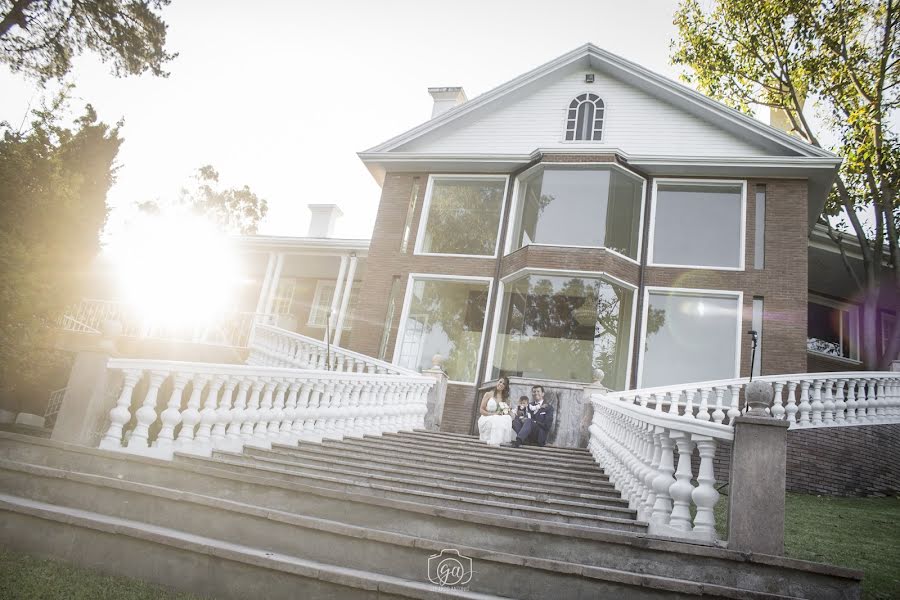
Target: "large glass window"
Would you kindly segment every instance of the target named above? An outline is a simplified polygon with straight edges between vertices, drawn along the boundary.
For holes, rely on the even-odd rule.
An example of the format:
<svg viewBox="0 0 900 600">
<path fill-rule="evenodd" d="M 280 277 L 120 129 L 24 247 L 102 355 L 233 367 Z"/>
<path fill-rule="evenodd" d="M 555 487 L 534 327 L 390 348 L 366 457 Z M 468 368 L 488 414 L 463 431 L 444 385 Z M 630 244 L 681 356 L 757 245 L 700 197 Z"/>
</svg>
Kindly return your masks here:
<svg viewBox="0 0 900 600">
<path fill-rule="evenodd" d="M 859 360 L 859 328 L 858 309 L 853 306 L 833 303 L 823 299 L 817 299 L 808 303 L 808 328 L 807 347 L 809 351 L 836 357 L 854 360 Z"/>
<path fill-rule="evenodd" d="M 692 266 L 739 269 L 743 267 L 743 222 L 744 208 L 743 185 L 739 183 L 734 184 L 691 182 L 660 182 L 657 187 L 654 209 L 654 228 L 652 233 L 650 263 L 658 265 Z"/>
<path fill-rule="evenodd" d="M 531 244 L 572 246 L 607 247 L 633 259 L 637 259 L 643 183 L 641 179 L 610 167 L 555 168 L 541 166 L 520 180 L 512 239 L 512 250 Z"/>
<path fill-rule="evenodd" d="M 731 295 L 696 294 L 672 291 L 650 291 L 648 297 L 640 387 L 651 387 L 730 378 L 737 377 L 737 339 L 740 314 L 739 296 Z"/>
<path fill-rule="evenodd" d="M 424 209 L 426 213 L 424 229 L 419 248 L 421 253 L 494 256 L 496 251 L 506 178 L 502 177 L 457 177 L 441 176 L 432 178 Z"/>
<path fill-rule="evenodd" d="M 427 279 L 413 279 L 408 307 L 399 338 L 397 364 L 403 367 L 419 370 L 431 367 L 433 355 L 440 354 L 446 358 L 444 368 L 450 380 L 464 382 L 475 382 L 479 350 L 481 347 L 489 288 L 488 281 L 462 281 Z"/>
<path fill-rule="evenodd" d="M 622 390 L 626 387 L 633 304 L 633 291 L 603 279 L 561 275 L 528 274 L 505 283 L 493 361 L 493 378 L 508 375 L 566 381 L 592 382 L 592 369 L 598 367 L 605 373 L 603 383 L 611 389 Z"/>
</svg>

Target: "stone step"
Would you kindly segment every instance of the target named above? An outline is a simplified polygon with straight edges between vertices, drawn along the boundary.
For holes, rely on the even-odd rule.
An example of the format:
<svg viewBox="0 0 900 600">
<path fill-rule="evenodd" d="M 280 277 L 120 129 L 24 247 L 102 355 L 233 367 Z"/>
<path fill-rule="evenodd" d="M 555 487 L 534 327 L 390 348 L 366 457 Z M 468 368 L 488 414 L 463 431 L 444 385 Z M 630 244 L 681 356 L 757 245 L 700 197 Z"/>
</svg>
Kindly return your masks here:
<svg viewBox="0 0 900 600">
<path fill-rule="evenodd" d="M 399 443 L 412 444 L 418 447 L 436 449 L 472 450 L 489 455 L 494 455 L 517 458 L 542 459 L 551 462 L 584 463 L 590 464 L 595 461 L 587 450 L 574 452 L 560 452 L 555 448 L 526 445 L 515 448 L 511 446 L 491 446 L 477 439 L 469 441 L 460 441 L 436 435 L 416 435 L 409 433 L 385 433 L 379 436 L 364 436 L 368 438 L 383 439 Z"/>
<path fill-rule="evenodd" d="M 0 436 L 0 456 L 75 471 L 89 470 L 116 479 L 177 489 L 253 505 L 347 523 L 380 531 L 389 531 L 441 541 L 447 547 L 466 546 L 594 566 L 772 593 L 780 591 L 797 597 L 820 598 L 858 598 L 861 572 L 774 556 L 744 554 L 710 545 L 662 539 L 640 534 L 581 527 L 518 517 L 507 517 L 405 501 L 312 486 L 302 481 L 283 481 L 265 477 L 265 473 L 239 474 L 197 464 L 181 464 L 42 440 L 36 444 L 16 436 Z"/>
<path fill-rule="evenodd" d="M 646 523 L 634 520 L 632 512 L 610 516 L 590 514 L 584 511 L 565 510 L 561 507 L 541 506 L 531 506 L 506 499 L 473 498 L 436 491 L 421 491 L 404 486 L 406 479 L 362 474 L 349 474 L 337 469 L 331 469 L 331 475 L 323 475 L 320 471 L 298 465 L 286 465 L 265 460 L 236 456 L 227 459 L 219 457 L 213 459 L 176 455 L 176 461 L 215 463 L 216 467 L 244 474 L 264 471 L 267 477 L 290 481 L 316 479 L 316 484 L 331 489 L 351 491 L 356 487 L 360 487 L 382 497 L 431 504 L 436 506 L 481 511 L 498 515 L 523 517 L 590 527 L 639 532 L 646 531 Z"/>
<path fill-rule="evenodd" d="M 90 501 L 73 502 L 104 507 L 103 521 L 114 524 L 117 532 L 124 528 L 157 536 L 161 534 L 200 541 L 206 546 L 240 545 L 244 549 L 287 558 L 312 566 L 330 566 L 340 561 L 340 568 L 362 574 L 365 580 L 389 578 L 400 583 L 427 583 L 429 557 L 446 550 L 441 544 L 418 538 L 381 533 L 375 535 L 369 530 L 282 513 L 263 512 L 250 506 L 148 486 L 106 485 L 95 476 L 91 483 L 61 478 L 53 485 L 44 485 L 39 500 L 0 495 L 0 509 L 26 505 L 46 513 L 55 513 L 79 520 L 100 515 L 83 507 L 56 504 L 60 496 L 71 502 L 73 498 L 90 497 Z M 537 600 L 556 590 L 564 590 L 567 598 L 591 598 L 597 595 L 622 594 L 630 598 L 674 598 L 695 596 L 704 593 L 726 598 L 770 599 L 774 596 L 663 578 L 510 554 L 489 553 L 474 547 L 453 548 L 472 560 L 473 577 L 465 586 L 473 592 L 492 595 L 499 591 L 526 600 Z"/>
<path fill-rule="evenodd" d="M 530 506 L 542 506 L 586 514 L 624 518 L 635 518 L 636 512 L 627 508 L 627 502 L 617 498 L 603 501 L 581 499 L 577 500 L 549 498 L 542 494 L 525 494 L 514 486 L 510 486 L 510 491 L 497 491 L 476 485 L 454 485 L 441 478 L 426 481 L 418 478 L 415 470 L 411 471 L 405 476 L 401 475 L 395 470 L 381 470 L 379 462 L 372 465 L 362 462 L 350 462 L 338 460 L 327 456 L 294 454 L 258 449 L 247 449 L 245 455 L 271 461 L 283 465 L 302 465 L 320 467 L 324 473 L 333 473 L 335 467 L 341 468 L 343 472 L 353 472 L 365 474 L 383 474 L 393 473 L 398 477 L 405 477 L 402 488 L 423 491 L 434 491 L 469 498 L 490 500 Z"/>
<path fill-rule="evenodd" d="M 451 458 L 444 452 L 428 450 L 422 450 L 412 453 L 405 448 L 392 447 L 378 441 L 370 442 L 356 438 L 345 438 L 341 440 L 325 440 L 321 443 L 307 442 L 302 442 L 296 447 L 313 449 L 332 447 L 347 452 L 354 452 L 374 456 L 395 457 L 399 456 L 411 461 L 448 465 L 484 465 L 496 468 L 510 465 L 527 463 L 535 472 L 552 471 L 563 474 L 584 474 L 605 479 L 609 479 L 596 463 L 586 464 L 576 464 L 550 465 L 520 458 L 514 461 L 503 458 L 483 457 L 478 453 L 460 454 Z M 370 444 L 363 450 L 359 443 L 355 444 L 343 444 L 344 440 L 353 440 Z"/>
<path fill-rule="evenodd" d="M 516 463 L 488 464 L 466 460 L 438 460 L 406 454 L 393 453 L 389 450 L 381 450 L 374 448 L 364 450 L 359 446 L 349 444 L 342 446 L 331 444 L 316 444 L 306 442 L 296 447 L 283 445 L 273 445 L 273 450 L 285 455 L 320 455 L 339 460 L 364 460 L 374 465 L 378 464 L 385 467 L 406 468 L 414 468 L 420 471 L 446 475 L 461 475 L 490 478 L 498 480 L 522 481 L 531 480 L 558 483 L 582 483 L 600 488 L 612 488 L 607 476 L 597 469 L 593 472 L 557 472 L 551 469 L 537 469 L 532 464 L 520 461 Z"/>
<path fill-rule="evenodd" d="M 439 440 L 444 439 L 457 442 L 478 444 L 480 446 L 485 446 L 486 444 L 480 441 L 478 435 L 467 435 L 442 432 L 437 432 L 422 430 L 416 430 L 412 431 L 402 431 L 394 433 L 388 433 L 383 435 L 411 438 L 422 440 Z M 580 448 L 560 447 L 548 445 L 541 447 L 530 445 L 525 445 L 519 449 L 523 451 L 535 451 L 561 457 L 566 457 L 579 458 L 584 456 L 591 457 L 590 452 L 585 448 Z"/>
<path fill-rule="evenodd" d="M 458 448 L 427 445 L 420 445 L 413 441 L 395 438 L 367 436 L 362 438 L 350 437 L 345 437 L 339 440 L 323 440 L 324 444 L 340 442 L 359 447 L 368 448 L 379 448 L 383 450 L 393 450 L 400 454 L 415 456 L 421 454 L 434 457 L 442 457 L 446 459 L 464 459 L 474 457 L 506 463 L 520 461 L 537 462 L 544 466 L 565 468 L 580 467 L 596 469 L 598 473 L 602 475 L 602 470 L 593 462 L 585 460 L 572 461 L 567 459 L 563 460 L 515 453 L 517 449 L 513 448 L 494 447 L 486 445 L 482 448 Z"/>
<path fill-rule="evenodd" d="M 47 556 L 106 573 L 135 578 L 207 597 L 240 600 L 251 597 L 292 600 L 298 597 L 311 600 L 330 600 L 337 598 L 352 600 L 395 599 L 469 598 L 473 600 L 487 600 L 501 597 L 461 590 L 443 590 L 435 585 L 273 553 L 244 545 L 186 533 L 170 528 L 149 525 L 139 521 L 112 517 L 94 512 L 69 508 L 2 494 L 0 498 L 0 510 L 5 525 L 0 529 L 0 539 L 4 547 L 41 556 Z"/>
</svg>

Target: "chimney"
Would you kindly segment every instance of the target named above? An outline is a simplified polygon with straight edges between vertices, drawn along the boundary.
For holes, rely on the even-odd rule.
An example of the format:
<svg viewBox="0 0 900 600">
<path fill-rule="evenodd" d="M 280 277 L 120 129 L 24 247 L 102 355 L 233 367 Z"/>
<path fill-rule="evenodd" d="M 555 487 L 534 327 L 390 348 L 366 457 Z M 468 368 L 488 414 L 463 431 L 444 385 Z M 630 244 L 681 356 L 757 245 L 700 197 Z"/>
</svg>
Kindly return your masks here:
<svg viewBox="0 0 900 600">
<path fill-rule="evenodd" d="M 434 101 L 431 119 L 467 101 L 467 98 L 462 87 L 435 87 L 427 89 Z"/>
<path fill-rule="evenodd" d="M 311 237 L 326 238 L 331 237 L 336 220 L 344 214 L 336 204 L 309 204 L 308 207 L 311 213 L 311 218 L 308 230 L 307 236 Z"/>
</svg>

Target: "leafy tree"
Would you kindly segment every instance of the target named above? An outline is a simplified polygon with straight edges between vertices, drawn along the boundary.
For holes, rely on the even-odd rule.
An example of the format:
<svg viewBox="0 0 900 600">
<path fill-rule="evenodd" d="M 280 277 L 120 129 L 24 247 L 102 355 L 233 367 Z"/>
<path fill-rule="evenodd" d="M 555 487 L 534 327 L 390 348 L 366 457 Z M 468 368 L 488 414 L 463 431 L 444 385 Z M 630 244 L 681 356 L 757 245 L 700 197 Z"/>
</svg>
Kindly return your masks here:
<svg viewBox="0 0 900 600">
<path fill-rule="evenodd" d="M 673 43 L 673 62 L 689 68 L 685 78 L 707 94 L 747 113 L 757 106 L 774 108 L 786 115 L 793 133 L 813 145 L 821 147 L 821 131 L 816 131 L 814 114 L 837 140 L 834 150 L 845 159 L 825 211 L 829 216 L 844 215 L 851 231 L 828 230 L 843 254 L 844 236 L 853 236 L 863 251 L 863 275 L 853 271 L 844 253 L 845 264 L 864 295 L 862 360 L 871 367 L 885 368 L 900 349 L 900 327 L 895 326 L 883 355 L 877 343 L 877 317 L 879 285 L 887 284 L 894 299 L 900 297 L 898 230 L 899 213 L 897 200 L 900 154 L 897 131 L 891 127 L 900 98 L 900 43 L 897 36 L 899 12 L 896 0 L 727 0 L 705 11 L 697 0 L 682 0 L 674 19 L 680 35 Z M 859 215 L 865 211 L 874 215 L 871 227 Z M 808 91 L 815 93 L 810 107 L 805 101 Z"/>
<path fill-rule="evenodd" d="M 167 26 L 162 20 L 160 12 L 171 0 L 0 0 L 0 61 L 6 64 L 15 72 L 22 72 L 43 81 L 61 78 L 71 69 L 73 58 L 86 50 L 94 51 L 105 62 L 112 63 L 112 71 L 117 76 L 143 73 L 149 71 L 156 76 L 168 76 L 163 66 L 178 55 L 166 52 L 165 47 Z"/>
<path fill-rule="evenodd" d="M 50 105 L 34 112 L 34 119 L 28 131 L 15 131 L 6 123 L 0 123 L 0 228 L 0 349 L 0 396 L 8 403 L 11 395 L 36 384 L 54 360 L 49 334 L 65 308 L 80 297 L 82 276 L 99 249 L 98 235 L 107 218 L 106 195 L 114 180 L 114 161 L 120 147 L 119 126 L 111 127 L 98 121 L 90 104 L 72 126 L 64 126 L 57 117 L 66 101 L 62 96 Z"/>
</svg>

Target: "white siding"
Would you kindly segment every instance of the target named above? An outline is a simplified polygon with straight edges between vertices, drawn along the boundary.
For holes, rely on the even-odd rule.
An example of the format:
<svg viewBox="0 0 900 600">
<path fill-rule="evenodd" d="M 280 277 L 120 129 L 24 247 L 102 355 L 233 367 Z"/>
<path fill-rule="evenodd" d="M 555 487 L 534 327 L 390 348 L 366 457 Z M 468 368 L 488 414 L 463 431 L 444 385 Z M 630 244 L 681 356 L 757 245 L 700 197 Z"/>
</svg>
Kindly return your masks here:
<svg viewBox="0 0 900 600">
<path fill-rule="evenodd" d="M 594 84 L 584 84 L 585 69 L 546 84 L 535 91 L 511 102 L 501 99 L 478 110 L 396 149 L 403 152 L 516 154 L 529 153 L 538 148 L 618 148 L 630 154 L 643 155 L 716 156 L 763 156 L 772 154 L 699 118 L 646 93 L 596 71 Z M 599 142 L 564 142 L 566 111 L 571 100 L 577 95 L 587 91 L 599 94 L 605 103 L 603 140 Z"/>
</svg>

